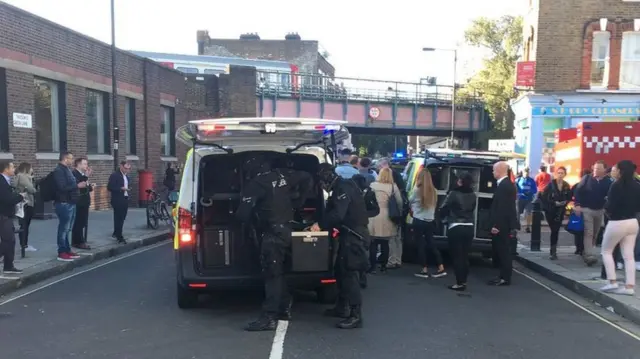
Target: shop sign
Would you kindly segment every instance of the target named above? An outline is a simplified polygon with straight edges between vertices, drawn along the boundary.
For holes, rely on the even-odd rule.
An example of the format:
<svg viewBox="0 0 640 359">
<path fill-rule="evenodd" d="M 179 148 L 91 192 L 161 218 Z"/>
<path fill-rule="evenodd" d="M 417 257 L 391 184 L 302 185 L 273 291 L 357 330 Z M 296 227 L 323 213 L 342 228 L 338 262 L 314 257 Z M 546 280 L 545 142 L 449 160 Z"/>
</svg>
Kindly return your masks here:
<svg viewBox="0 0 640 359">
<path fill-rule="evenodd" d="M 516 75 L 516 87 L 534 87 L 535 83 L 536 62 L 532 61 L 517 62 Z"/>
<path fill-rule="evenodd" d="M 541 106 L 532 108 L 532 116 L 579 116 L 583 117 L 604 116 L 640 116 L 640 107 L 634 106 L 604 107 L 582 107 L 578 106 L 574 107 L 568 106 Z"/>
</svg>

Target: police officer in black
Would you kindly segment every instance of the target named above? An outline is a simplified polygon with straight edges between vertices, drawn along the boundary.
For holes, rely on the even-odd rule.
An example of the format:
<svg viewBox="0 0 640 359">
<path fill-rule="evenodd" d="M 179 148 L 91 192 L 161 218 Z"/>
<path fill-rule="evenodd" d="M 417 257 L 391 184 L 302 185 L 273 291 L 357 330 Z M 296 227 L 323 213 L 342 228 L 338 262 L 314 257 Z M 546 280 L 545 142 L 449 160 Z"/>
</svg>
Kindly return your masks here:
<svg viewBox="0 0 640 359">
<path fill-rule="evenodd" d="M 260 251 L 262 272 L 265 278 L 265 286 L 266 298 L 263 304 L 263 313 L 257 320 L 248 324 L 246 330 L 253 331 L 275 330 L 278 320 L 290 320 L 291 299 L 284 276 L 284 263 L 286 255 L 291 245 L 291 230 L 289 222 L 293 219 L 293 211 L 296 206 L 302 206 L 306 197 L 313 185 L 313 180 L 310 174 L 304 172 L 292 170 L 272 170 L 270 163 L 265 156 L 256 156 L 249 159 L 244 166 L 249 181 L 243 190 L 241 202 L 235 215 L 240 221 L 253 224 L 260 241 Z M 294 191 L 297 195 L 295 203 L 292 199 Z"/>
<path fill-rule="evenodd" d="M 336 325 L 342 329 L 350 329 L 362 327 L 362 315 L 361 310 L 362 300 L 359 282 L 358 273 L 368 268 L 368 251 L 370 239 L 367 227 L 368 223 L 367 210 L 362 192 L 354 181 L 342 178 L 336 174 L 334 168 L 328 164 L 321 164 L 319 174 L 319 180 L 326 191 L 331 193 L 327 206 L 327 211 L 320 222 L 313 225 L 309 230 L 316 231 L 321 229 L 330 231 L 334 228 L 339 230 L 338 258 L 335 270 L 339 294 L 336 306 L 326 311 L 325 315 L 345 319 Z"/>
</svg>

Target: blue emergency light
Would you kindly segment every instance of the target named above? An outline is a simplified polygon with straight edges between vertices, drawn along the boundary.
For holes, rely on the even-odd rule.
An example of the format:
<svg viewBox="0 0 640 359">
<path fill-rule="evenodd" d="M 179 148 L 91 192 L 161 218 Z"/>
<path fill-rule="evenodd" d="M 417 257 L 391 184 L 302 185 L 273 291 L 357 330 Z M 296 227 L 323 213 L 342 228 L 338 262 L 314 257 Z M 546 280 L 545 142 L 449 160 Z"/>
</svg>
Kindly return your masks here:
<svg viewBox="0 0 640 359">
<path fill-rule="evenodd" d="M 398 152 L 394 154 L 394 157 L 397 158 L 403 158 L 405 157 L 404 154 L 405 153 L 399 152 Z"/>
</svg>

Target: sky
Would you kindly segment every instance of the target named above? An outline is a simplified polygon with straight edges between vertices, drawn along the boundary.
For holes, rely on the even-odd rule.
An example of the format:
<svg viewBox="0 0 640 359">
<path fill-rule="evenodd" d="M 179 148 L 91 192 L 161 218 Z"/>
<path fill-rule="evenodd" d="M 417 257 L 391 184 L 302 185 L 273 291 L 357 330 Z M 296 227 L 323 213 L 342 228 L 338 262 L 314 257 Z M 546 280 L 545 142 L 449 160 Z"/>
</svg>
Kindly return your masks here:
<svg viewBox="0 0 640 359">
<path fill-rule="evenodd" d="M 259 1 L 255 0 L 232 1 L 184 0 L 175 1 L 149 0 L 115 0 L 116 16 L 116 45 L 122 49 L 189 54 L 197 54 L 196 30 L 208 30 L 211 38 L 237 38 L 242 33 L 257 32 L 262 39 L 283 39 L 287 32 L 297 32 L 303 39 L 316 40 L 330 53 L 329 60 L 336 69 L 336 76 L 414 82 L 428 76 L 437 76 L 439 84 L 451 84 L 453 76 L 453 55 L 449 52 L 422 53 L 422 47 L 459 48 L 458 83 L 481 67 L 482 51 L 464 46 L 462 33 L 475 17 L 498 17 L 505 14 L 519 15 L 523 13 L 526 0 L 398 0 L 377 2 L 360 0 L 324 0 L 320 2 L 284 0 Z M 107 43 L 111 44 L 110 11 L 110 0 L 3 0 L 8 3 Z"/>
</svg>

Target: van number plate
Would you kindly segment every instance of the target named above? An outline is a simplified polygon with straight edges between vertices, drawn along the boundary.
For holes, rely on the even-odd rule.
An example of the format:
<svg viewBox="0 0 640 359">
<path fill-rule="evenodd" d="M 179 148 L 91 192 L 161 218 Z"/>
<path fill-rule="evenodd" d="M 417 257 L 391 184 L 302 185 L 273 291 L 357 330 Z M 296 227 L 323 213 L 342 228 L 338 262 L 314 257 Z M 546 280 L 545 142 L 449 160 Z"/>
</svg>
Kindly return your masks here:
<svg viewBox="0 0 640 359">
<path fill-rule="evenodd" d="M 266 124 L 265 125 L 265 131 L 266 133 L 270 133 L 272 134 L 277 132 L 276 124 L 274 123 L 268 123 Z"/>
</svg>

